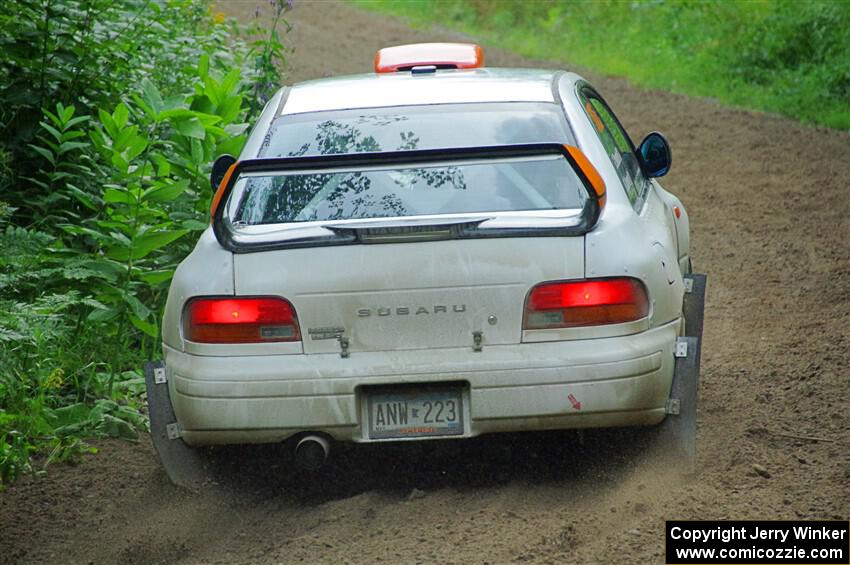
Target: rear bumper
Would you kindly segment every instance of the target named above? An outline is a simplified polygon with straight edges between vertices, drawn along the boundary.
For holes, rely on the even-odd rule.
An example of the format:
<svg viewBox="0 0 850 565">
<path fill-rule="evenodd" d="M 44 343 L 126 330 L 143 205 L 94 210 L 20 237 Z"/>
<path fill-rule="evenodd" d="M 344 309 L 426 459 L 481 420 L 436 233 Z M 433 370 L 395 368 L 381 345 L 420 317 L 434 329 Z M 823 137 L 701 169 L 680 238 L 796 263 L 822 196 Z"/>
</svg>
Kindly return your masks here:
<svg viewBox="0 0 850 565">
<path fill-rule="evenodd" d="M 679 320 L 631 336 L 486 347 L 477 353 L 468 348 L 352 354 L 347 360 L 336 354 L 218 357 L 191 355 L 165 346 L 164 350 L 170 396 L 185 441 L 190 444 L 276 442 L 302 431 L 322 431 L 341 441 L 371 442 L 361 425 L 365 415 L 364 386 L 462 381 L 465 389 L 466 424 L 463 438 L 492 432 L 658 424 L 663 419 L 674 370 L 673 350 L 680 326 Z"/>
</svg>

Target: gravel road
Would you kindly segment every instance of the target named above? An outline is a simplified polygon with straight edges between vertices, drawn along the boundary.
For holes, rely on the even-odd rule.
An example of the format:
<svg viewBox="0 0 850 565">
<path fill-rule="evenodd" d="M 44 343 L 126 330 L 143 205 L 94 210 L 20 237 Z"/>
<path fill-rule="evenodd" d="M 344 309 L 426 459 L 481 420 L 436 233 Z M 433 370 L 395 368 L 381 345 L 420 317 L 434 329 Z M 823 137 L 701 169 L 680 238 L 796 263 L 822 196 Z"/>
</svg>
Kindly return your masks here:
<svg viewBox="0 0 850 565">
<path fill-rule="evenodd" d="M 114 441 L 99 442 L 100 453 L 74 467 L 57 465 L 42 480 L 24 479 L 0 495 L 0 563 L 53 563 L 663 563 L 664 519 L 850 519 L 850 134 L 806 126 L 776 116 L 725 107 L 713 101 L 636 88 L 623 79 L 584 73 L 609 101 L 635 139 L 655 129 L 669 136 L 675 163 L 663 183 L 687 204 L 691 218 L 692 249 L 696 270 L 709 273 L 699 426 L 698 474 L 683 481 L 610 433 L 554 434 L 484 438 L 465 443 L 462 450 L 413 446 L 379 453 L 366 448 L 342 452 L 329 470 L 314 477 L 296 476 L 277 447 L 234 451 L 234 481 L 198 495 L 185 494 L 168 483 L 145 436 L 138 445 Z M 300 2 L 290 14 L 292 52 L 288 82 L 330 75 L 369 71 L 375 49 L 391 44 L 459 38 L 447 31 L 411 29 L 403 22 L 331 2 Z M 569 63 L 527 60 L 484 43 L 489 66 L 574 68 Z M 257 2 L 221 2 L 222 8 L 244 19 L 252 18 Z"/>
</svg>

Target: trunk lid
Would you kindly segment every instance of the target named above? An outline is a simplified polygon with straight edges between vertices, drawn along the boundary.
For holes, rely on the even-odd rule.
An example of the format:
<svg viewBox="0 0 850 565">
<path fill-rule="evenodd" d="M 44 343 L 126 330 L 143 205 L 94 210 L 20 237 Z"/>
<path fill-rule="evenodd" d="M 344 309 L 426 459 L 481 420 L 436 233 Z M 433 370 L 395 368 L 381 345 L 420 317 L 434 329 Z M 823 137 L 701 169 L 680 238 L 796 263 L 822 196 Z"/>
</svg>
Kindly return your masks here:
<svg viewBox="0 0 850 565">
<path fill-rule="evenodd" d="M 304 352 L 308 354 L 340 352 L 339 333 L 348 338 L 350 352 L 385 351 L 474 346 L 474 332 L 481 332 L 483 346 L 521 342 L 524 302 L 531 287 L 543 281 L 582 278 L 584 274 L 584 236 L 556 237 L 551 236 L 446 240 L 409 243 L 364 244 L 282 249 L 234 255 L 235 289 L 237 295 L 279 295 L 291 301 L 296 310 L 303 338 Z"/>
</svg>

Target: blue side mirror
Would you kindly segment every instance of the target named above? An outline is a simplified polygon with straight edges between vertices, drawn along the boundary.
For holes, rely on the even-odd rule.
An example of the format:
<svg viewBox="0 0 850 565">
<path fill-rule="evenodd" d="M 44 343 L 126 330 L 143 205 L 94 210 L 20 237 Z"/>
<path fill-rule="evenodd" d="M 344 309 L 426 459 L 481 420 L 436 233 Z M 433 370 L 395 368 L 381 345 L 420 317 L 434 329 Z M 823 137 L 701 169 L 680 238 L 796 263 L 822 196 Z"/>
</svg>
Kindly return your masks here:
<svg viewBox="0 0 850 565">
<path fill-rule="evenodd" d="M 672 157 L 671 151 L 668 143 L 665 137 L 661 134 L 657 132 L 652 132 L 646 136 L 639 146 L 638 151 L 641 159 L 644 172 L 650 177 L 660 177 L 666 175 L 670 168 Z"/>
</svg>

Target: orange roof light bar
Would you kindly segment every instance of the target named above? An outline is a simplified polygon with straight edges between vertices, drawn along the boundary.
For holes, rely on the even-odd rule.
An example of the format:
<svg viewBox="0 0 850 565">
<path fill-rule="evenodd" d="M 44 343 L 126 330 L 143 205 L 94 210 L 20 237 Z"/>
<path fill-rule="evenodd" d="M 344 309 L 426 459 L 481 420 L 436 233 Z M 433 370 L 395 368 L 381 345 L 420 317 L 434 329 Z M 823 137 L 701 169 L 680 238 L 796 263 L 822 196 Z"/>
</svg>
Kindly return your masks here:
<svg viewBox="0 0 850 565">
<path fill-rule="evenodd" d="M 382 48 L 375 54 L 374 67 L 376 73 L 388 73 L 402 71 L 408 71 L 417 66 L 435 66 L 439 68 L 464 69 L 484 67 L 484 54 L 482 49 L 478 44 L 455 43 L 421 43 Z"/>
</svg>

